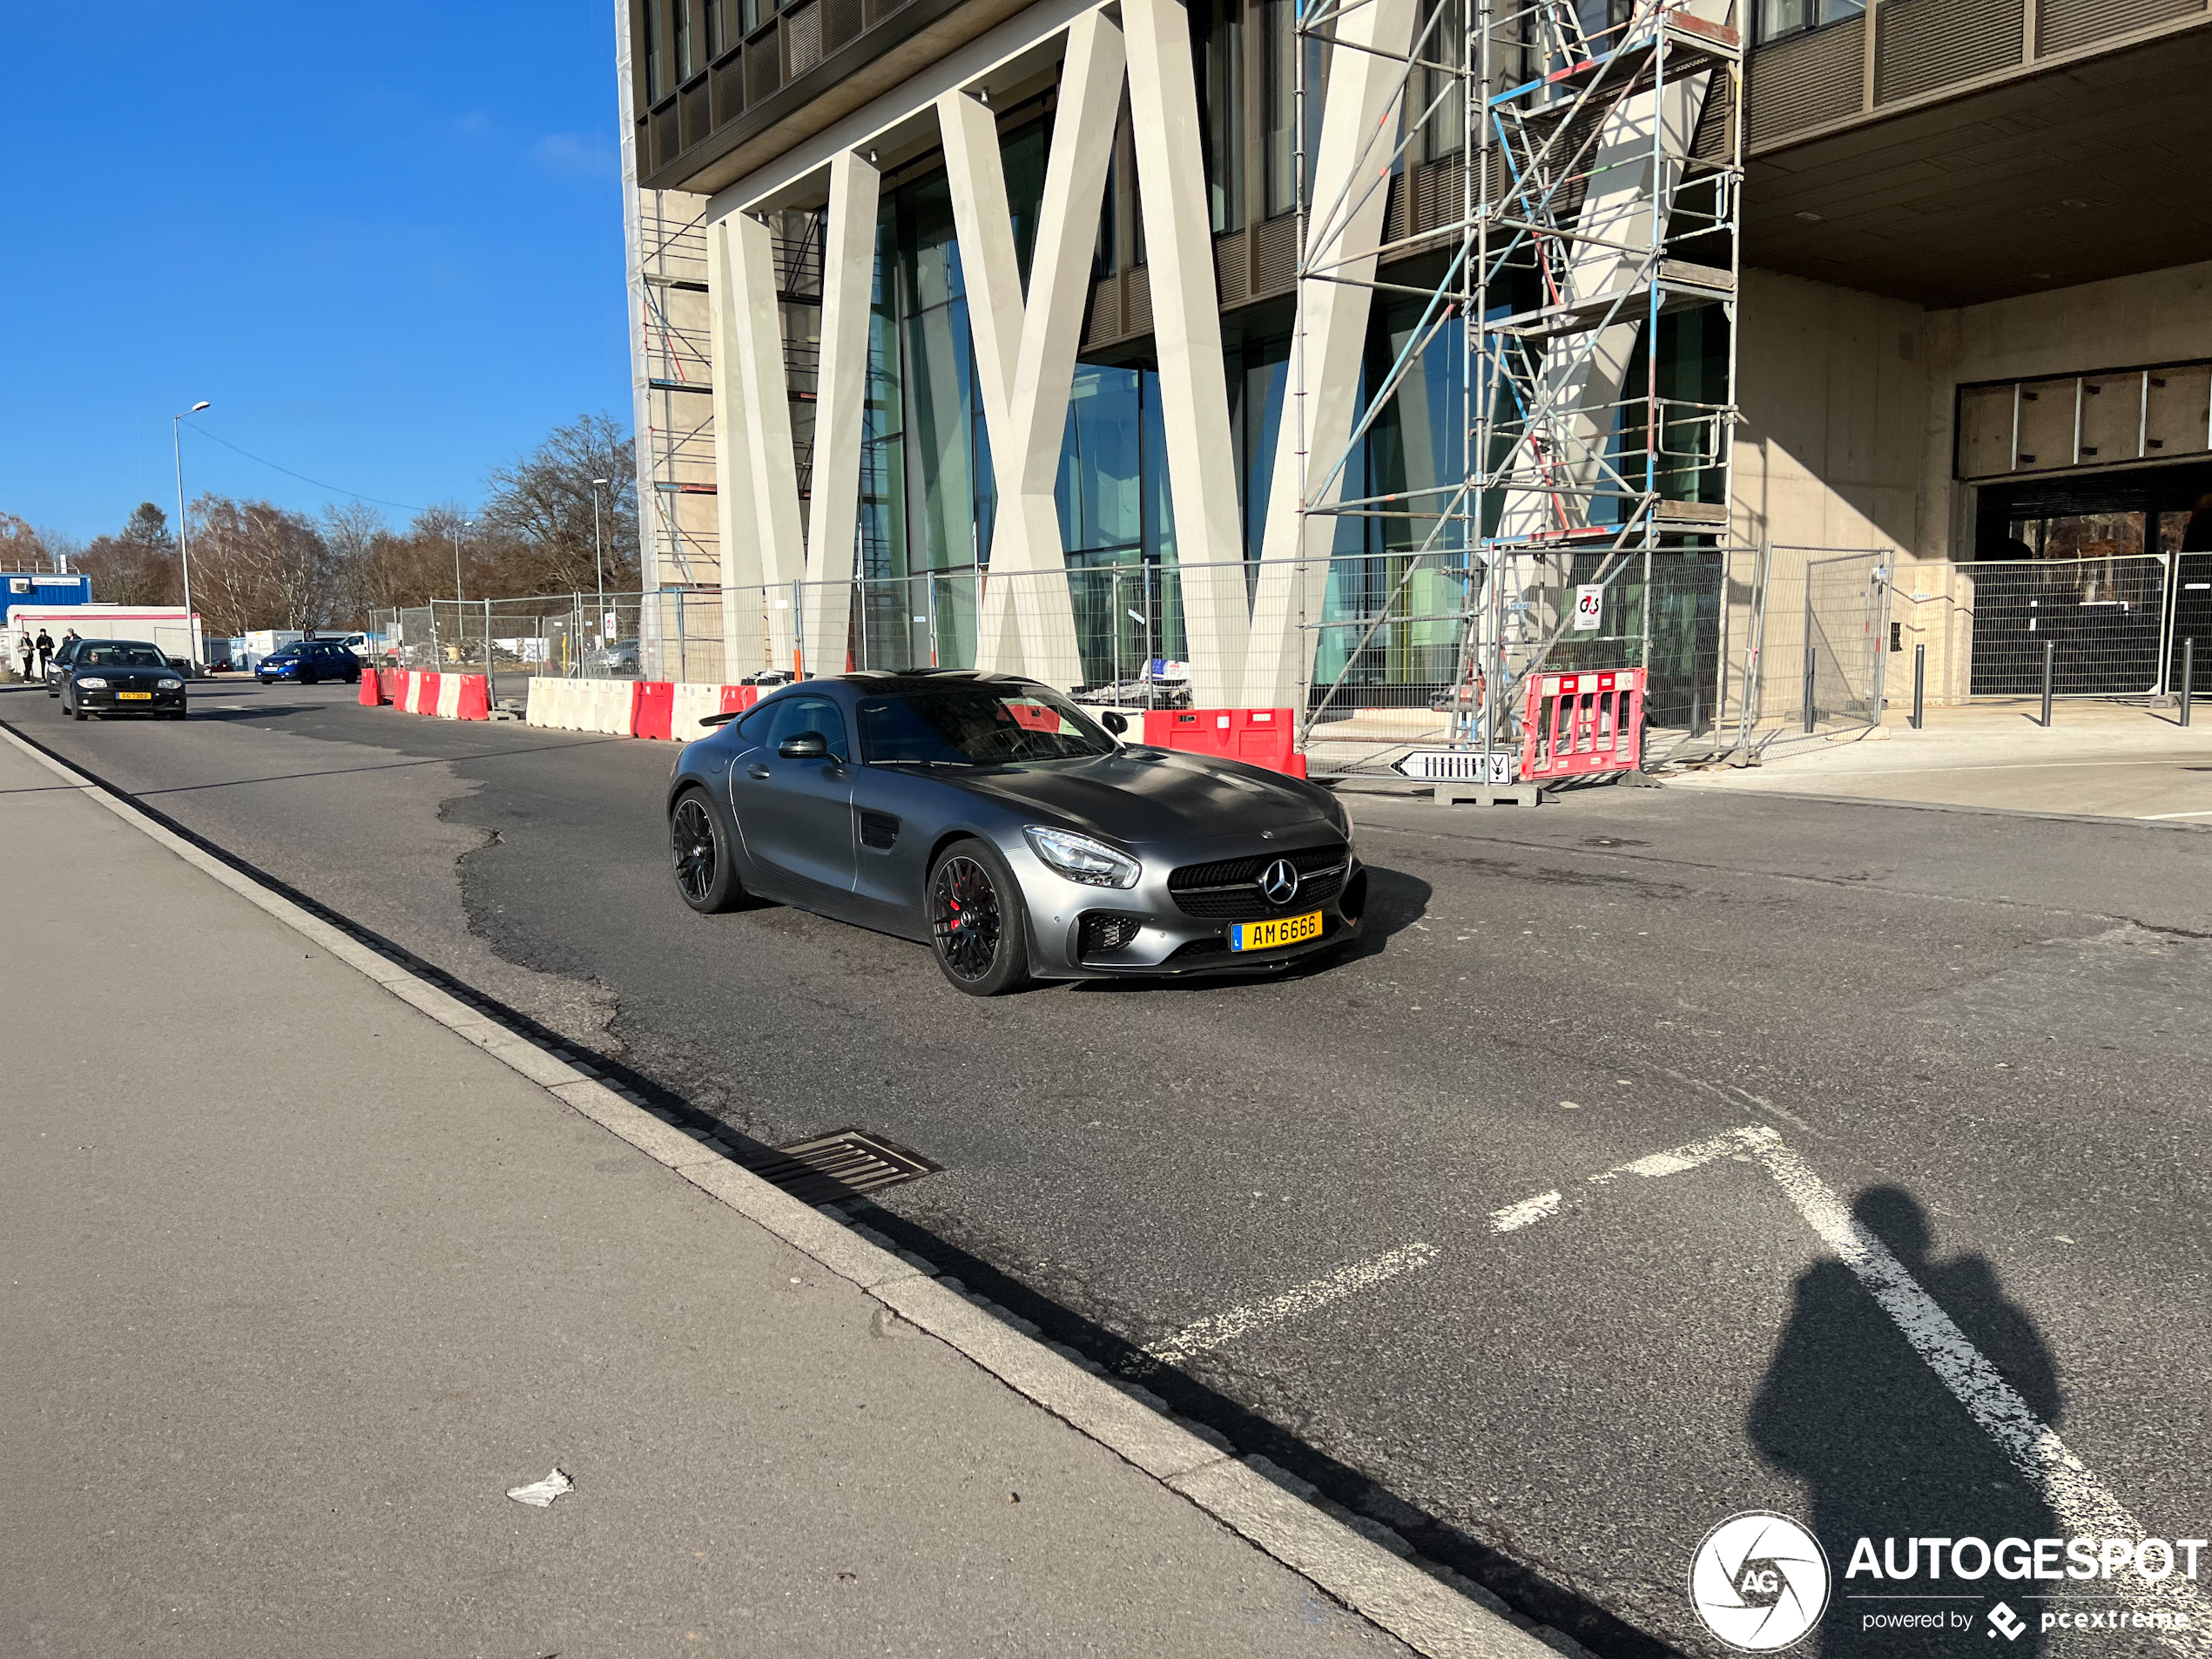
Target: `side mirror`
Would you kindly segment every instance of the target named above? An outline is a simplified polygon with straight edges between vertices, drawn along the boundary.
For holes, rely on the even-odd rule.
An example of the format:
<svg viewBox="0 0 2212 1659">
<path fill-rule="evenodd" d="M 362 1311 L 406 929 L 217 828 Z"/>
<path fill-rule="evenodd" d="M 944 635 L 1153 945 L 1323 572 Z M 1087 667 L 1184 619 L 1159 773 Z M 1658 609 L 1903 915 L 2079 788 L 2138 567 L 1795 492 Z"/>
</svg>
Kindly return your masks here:
<svg viewBox="0 0 2212 1659">
<path fill-rule="evenodd" d="M 810 731 L 796 734 L 783 740 L 779 747 L 779 757 L 787 759 L 814 759 L 826 758 L 829 752 L 827 738 L 821 732 Z"/>
<path fill-rule="evenodd" d="M 1107 710 L 1101 716 L 1101 723 L 1106 731 L 1117 737 L 1125 734 L 1129 729 L 1129 720 L 1117 711 Z"/>
</svg>

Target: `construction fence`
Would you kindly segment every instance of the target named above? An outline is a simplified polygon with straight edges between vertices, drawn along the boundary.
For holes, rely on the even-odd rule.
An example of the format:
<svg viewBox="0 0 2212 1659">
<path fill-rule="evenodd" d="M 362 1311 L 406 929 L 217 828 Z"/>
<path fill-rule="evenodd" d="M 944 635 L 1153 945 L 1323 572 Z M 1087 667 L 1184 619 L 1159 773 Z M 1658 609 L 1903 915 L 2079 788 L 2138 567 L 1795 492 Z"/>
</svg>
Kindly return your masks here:
<svg viewBox="0 0 2212 1659">
<path fill-rule="evenodd" d="M 2145 698 L 2178 690 L 2186 639 L 2212 640 L 2212 554 L 2165 554 L 1998 563 L 1915 562 L 1892 550 L 1770 546 L 1517 553 L 1500 562 L 1496 589 L 1463 553 L 1366 556 L 1302 566 L 1291 585 L 1303 675 L 1298 744 L 1318 775 L 1387 774 L 1415 748 L 1477 744 L 1487 724 L 1497 748 L 1517 746 L 1530 674 L 1642 669 L 1645 759 L 1655 765 L 1748 755 L 1872 726 L 1911 698 L 1916 661 L 1929 705 L 2039 695 L 2047 665 L 2055 697 Z M 377 614 L 381 666 L 488 672 L 496 698 L 520 697 L 526 676 L 765 684 L 817 671 L 975 666 L 992 628 L 1026 642 L 1060 639 L 1058 683 L 1093 706 L 1170 709 L 1192 705 L 1190 600 L 1249 604 L 1261 581 L 1257 567 L 1131 562 L 1038 574 L 963 570 L 845 583 L 452 602 Z M 1468 649 L 1472 617 L 1494 605 L 1502 654 L 1487 662 Z M 840 644 L 834 664 L 821 663 L 809 631 Z"/>
</svg>

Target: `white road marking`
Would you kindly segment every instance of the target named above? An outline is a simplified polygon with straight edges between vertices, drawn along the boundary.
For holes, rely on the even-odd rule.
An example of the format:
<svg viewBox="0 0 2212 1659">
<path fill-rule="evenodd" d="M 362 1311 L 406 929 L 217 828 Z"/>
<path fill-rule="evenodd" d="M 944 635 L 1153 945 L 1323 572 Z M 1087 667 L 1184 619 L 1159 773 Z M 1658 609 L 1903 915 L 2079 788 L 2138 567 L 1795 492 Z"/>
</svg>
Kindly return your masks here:
<svg viewBox="0 0 2212 1659">
<path fill-rule="evenodd" d="M 1813 1231 L 1861 1281 L 1913 1347 L 2076 1537 L 2138 1540 L 2150 1534 L 2040 1419 L 1878 1238 L 1864 1227 L 1803 1158 L 1774 1139 L 1756 1155 Z M 2149 1632 L 2178 1653 L 2212 1654 L 2212 1608 L 2193 1583 L 2176 1574 L 2158 1581 L 2110 1580 L 2135 1610 L 2186 1615 L 2188 1628 Z"/>
<path fill-rule="evenodd" d="M 2212 816 L 2212 809 L 2139 815 L 2139 821 L 2157 821 Z"/>
<path fill-rule="evenodd" d="M 1413 1269 L 1426 1266 L 1437 1258 L 1436 1248 L 1423 1243 L 1414 1243 L 1377 1257 L 1349 1264 L 1266 1301 L 1241 1306 L 1197 1322 L 1145 1351 L 1153 1359 L 1168 1364 L 1217 1348 L 1256 1329 L 1292 1318 Z"/>
<path fill-rule="evenodd" d="M 1514 1231 L 1557 1213 L 1563 1197 L 1560 1190 L 1554 1190 L 1493 1211 L 1489 1218 L 1490 1230 L 1494 1233 Z"/>
<path fill-rule="evenodd" d="M 1751 1151 L 1779 1142 L 1779 1133 L 1768 1125 L 1745 1126 L 1700 1142 L 1652 1154 L 1587 1177 L 1590 1185 L 1605 1185 L 1627 1176 L 1654 1178 L 1681 1173 L 1737 1152 Z"/>
</svg>

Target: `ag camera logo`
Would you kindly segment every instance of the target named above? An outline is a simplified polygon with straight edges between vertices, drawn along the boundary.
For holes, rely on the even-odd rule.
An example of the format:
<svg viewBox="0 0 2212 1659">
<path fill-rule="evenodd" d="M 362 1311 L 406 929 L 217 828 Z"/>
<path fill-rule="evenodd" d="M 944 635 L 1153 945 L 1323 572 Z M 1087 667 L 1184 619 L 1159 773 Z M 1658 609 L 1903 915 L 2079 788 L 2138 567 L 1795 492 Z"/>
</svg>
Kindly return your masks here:
<svg viewBox="0 0 2212 1659">
<path fill-rule="evenodd" d="M 1827 1607 L 1831 1585 L 1830 1566 L 1818 1541 L 1797 1521 L 1773 1512 L 1754 1511 L 1731 1516 L 1709 1532 L 1693 1556 L 1689 1580 L 1689 1601 L 1707 1629 L 1723 1643 L 1742 1652 L 1777 1652 L 1798 1642 L 1815 1627 Z"/>
</svg>

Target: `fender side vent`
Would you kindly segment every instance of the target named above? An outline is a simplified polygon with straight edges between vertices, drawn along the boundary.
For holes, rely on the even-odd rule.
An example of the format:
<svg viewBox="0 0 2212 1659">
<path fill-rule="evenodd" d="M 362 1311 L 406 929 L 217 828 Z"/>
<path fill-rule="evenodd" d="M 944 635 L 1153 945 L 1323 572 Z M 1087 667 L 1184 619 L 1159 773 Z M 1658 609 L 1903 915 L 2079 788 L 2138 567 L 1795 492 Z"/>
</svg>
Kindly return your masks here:
<svg viewBox="0 0 2212 1659">
<path fill-rule="evenodd" d="M 864 809 L 860 814 L 860 838 L 862 846 L 880 850 L 891 848 L 896 841 L 900 827 L 900 820 L 894 815 Z"/>
<path fill-rule="evenodd" d="M 785 1147 L 746 1165 L 756 1174 L 804 1203 L 815 1205 L 835 1203 L 936 1172 L 942 1167 L 880 1137 L 851 1128 L 828 1136 Z"/>
</svg>

